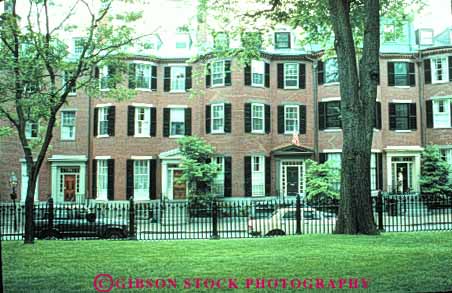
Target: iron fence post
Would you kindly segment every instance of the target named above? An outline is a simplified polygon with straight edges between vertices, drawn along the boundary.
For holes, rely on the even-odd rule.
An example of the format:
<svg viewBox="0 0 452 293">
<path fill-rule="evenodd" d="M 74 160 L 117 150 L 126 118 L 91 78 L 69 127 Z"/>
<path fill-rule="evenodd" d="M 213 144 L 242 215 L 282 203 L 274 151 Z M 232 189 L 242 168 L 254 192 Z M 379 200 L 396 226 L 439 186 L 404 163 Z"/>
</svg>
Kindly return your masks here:
<svg viewBox="0 0 452 293">
<path fill-rule="evenodd" d="M 300 196 L 301 195 L 297 194 L 296 201 L 296 234 L 299 235 L 301 234 L 301 201 Z"/>
<path fill-rule="evenodd" d="M 48 230 L 51 231 L 53 230 L 54 214 L 54 204 L 53 199 L 51 196 L 48 200 Z"/>
<path fill-rule="evenodd" d="M 378 230 L 383 231 L 384 231 L 383 218 L 383 203 L 382 192 L 380 189 L 378 192 L 376 204 L 376 208 L 378 215 Z"/>
<path fill-rule="evenodd" d="M 129 234 L 128 236 L 130 240 L 136 240 L 135 221 L 135 210 L 133 197 L 132 195 L 129 199 Z"/>
<path fill-rule="evenodd" d="M 218 214 L 218 207 L 216 199 L 213 199 L 212 204 L 212 234 L 211 239 L 218 239 L 220 238 L 218 234 L 218 220 L 217 222 Z"/>
</svg>

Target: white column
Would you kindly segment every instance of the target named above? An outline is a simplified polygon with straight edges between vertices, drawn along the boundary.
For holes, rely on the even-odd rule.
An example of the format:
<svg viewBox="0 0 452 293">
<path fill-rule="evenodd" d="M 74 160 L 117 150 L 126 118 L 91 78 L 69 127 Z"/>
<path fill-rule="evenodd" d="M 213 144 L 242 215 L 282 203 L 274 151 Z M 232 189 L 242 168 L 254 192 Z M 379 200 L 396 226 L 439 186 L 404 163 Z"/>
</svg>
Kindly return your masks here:
<svg viewBox="0 0 452 293">
<path fill-rule="evenodd" d="M 59 191 L 59 174 L 57 166 L 56 167 L 55 163 L 52 163 L 51 168 L 51 179 L 52 181 L 51 194 L 54 201 L 56 203 L 61 201 L 61 195 Z"/>
<path fill-rule="evenodd" d="M 416 154 L 415 157 L 414 167 L 413 174 L 413 188 L 416 192 L 420 192 L 420 186 L 419 181 L 421 165 L 421 158 L 420 154 Z"/>
<path fill-rule="evenodd" d="M 167 184 L 168 166 L 167 160 L 162 160 L 162 167 L 161 172 L 162 172 L 161 176 L 162 184 L 162 198 L 164 198 L 168 196 L 167 191 L 168 187 Z"/>
</svg>

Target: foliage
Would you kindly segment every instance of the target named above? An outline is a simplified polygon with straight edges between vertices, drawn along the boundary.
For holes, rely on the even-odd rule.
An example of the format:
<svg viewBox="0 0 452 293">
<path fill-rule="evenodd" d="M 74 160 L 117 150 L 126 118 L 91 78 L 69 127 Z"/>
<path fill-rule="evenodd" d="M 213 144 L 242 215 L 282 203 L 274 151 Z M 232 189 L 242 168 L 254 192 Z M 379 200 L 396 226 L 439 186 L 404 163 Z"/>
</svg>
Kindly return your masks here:
<svg viewBox="0 0 452 293">
<path fill-rule="evenodd" d="M 449 174 L 450 166 L 442 157 L 439 147 L 435 145 L 429 145 L 424 150 L 421 156 L 421 175 L 419 180 L 421 188 L 422 197 L 431 199 L 433 198 L 440 199 L 452 194 L 452 186 L 449 181 Z"/>
<path fill-rule="evenodd" d="M 306 163 L 307 168 L 306 175 L 306 185 L 307 201 L 315 200 L 316 201 L 332 199 L 339 199 L 340 196 L 339 191 L 334 188 L 333 183 L 340 181 L 340 177 L 339 170 L 331 166 L 331 162 L 326 161 L 326 162 L 321 164 L 316 162 L 312 160 L 307 160 Z"/>
<path fill-rule="evenodd" d="M 185 182 L 188 186 L 189 190 L 189 196 L 195 198 L 202 197 L 204 199 L 209 196 L 209 190 L 213 181 L 219 172 L 219 167 L 216 163 L 211 161 L 211 159 L 215 151 L 213 147 L 202 139 L 195 136 L 188 136 L 178 139 L 179 148 L 183 158 L 180 166 L 181 166 L 183 173 L 180 179 L 181 182 Z"/>
</svg>

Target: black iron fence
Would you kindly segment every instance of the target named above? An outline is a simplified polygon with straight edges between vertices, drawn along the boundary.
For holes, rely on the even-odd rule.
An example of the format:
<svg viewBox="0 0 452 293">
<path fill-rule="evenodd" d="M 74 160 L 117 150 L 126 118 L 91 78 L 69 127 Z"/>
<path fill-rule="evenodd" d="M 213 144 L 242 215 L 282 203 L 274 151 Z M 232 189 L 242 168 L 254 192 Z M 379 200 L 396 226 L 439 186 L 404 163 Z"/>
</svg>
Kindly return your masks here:
<svg viewBox="0 0 452 293">
<path fill-rule="evenodd" d="M 205 202 L 175 201 L 158 201 L 136 202 L 132 200 L 123 202 L 88 202 L 84 204 L 59 204 L 52 201 L 36 203 L 34 207 L 34 236 L 39 239 L 136 239 L 140 240 L 236 238 L 305 234 L 334 233 L 339 203 L 332 201 L 316 201 L 304 200 L 298 197 L 286 198 L 254 199 L 245 198 L 235 199 L 220 199 Z M 452 230 L 452 198 L 430 197 L 422 197 L 417 194 L 381 194 L 373 198 L 372 204 L 376 223 L 381 231 L 391 232 Z M 24 234 L 25 214 L 24 206 L 4 203 L 0 205 L 0 231 L 3 240 L 21 240 Z"/>
</svg>

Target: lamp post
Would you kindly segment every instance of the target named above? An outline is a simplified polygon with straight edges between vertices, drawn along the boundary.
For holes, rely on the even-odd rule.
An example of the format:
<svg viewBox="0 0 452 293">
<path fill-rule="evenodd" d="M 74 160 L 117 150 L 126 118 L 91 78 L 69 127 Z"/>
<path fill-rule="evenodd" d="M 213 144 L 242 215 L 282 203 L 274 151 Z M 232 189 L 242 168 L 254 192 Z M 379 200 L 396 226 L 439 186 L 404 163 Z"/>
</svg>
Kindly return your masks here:
<svg viewBox="0 0 452 293">
<path fill-rule="evenodd" d="M 11 192 L 10 196 L 13 202 L 14 214 L 14 220 L 13 218 L 14 224 L 14 230 L 16 233 L 17 229 L 17 225 L 16 208 L 16 202 L 17 196 L 16 189 L 18 182 L 17 176 L 16 176 L 15 172 L 12 172 L 9 179 L 9 184 L 11 188 L 12 192 Z"/>
</svg>

